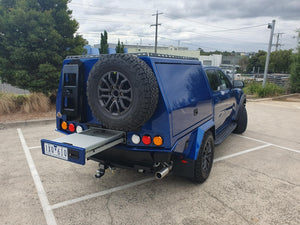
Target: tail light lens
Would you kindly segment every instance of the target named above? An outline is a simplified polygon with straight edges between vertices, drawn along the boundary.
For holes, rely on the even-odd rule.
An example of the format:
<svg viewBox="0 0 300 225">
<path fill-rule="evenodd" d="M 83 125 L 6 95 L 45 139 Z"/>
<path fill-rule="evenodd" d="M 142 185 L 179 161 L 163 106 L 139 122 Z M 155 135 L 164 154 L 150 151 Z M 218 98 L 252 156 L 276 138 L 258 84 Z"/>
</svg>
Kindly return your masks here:
<svg viewBox="0 0 300 225">
<path fill-rule="evenodd" d="M 148 135 L 144 135 L 142 138 L 142 140 L 143 144 L 147 145 L 151 144 L 151 137 Z"/>
<path fill-rule="evenodd" d="M 71 123 L 69 125 L 69 130 L 70 132 L 74 132 L 75 130 L 75 125 Z"/>
<path fill-rule="evenodd" d="M 76 127 L 76 132 L 79 133 L 81 133 L 83 131 L 83 127 L 79 125 Z"/>
<path fill-rule="evenodd" d="M 163 138 L 160 136 L 155 136 L 153 139 L 153 141 L 154 145 L 159 146 L 161 146 L 163 143 Z"/>
<path fill-rule="evenodd" d="M 61 128 L 64 130 L 67 130 L 68 126 L 67 122 L 63 121 L 61 124 Z"/>
<path fill-rule="evenodd" d="M 141 140 L 140 136 L 136 134 L 133 134 L 131 138 L 132 143 L 137 144 L 139 144 Z"/>
</svg>

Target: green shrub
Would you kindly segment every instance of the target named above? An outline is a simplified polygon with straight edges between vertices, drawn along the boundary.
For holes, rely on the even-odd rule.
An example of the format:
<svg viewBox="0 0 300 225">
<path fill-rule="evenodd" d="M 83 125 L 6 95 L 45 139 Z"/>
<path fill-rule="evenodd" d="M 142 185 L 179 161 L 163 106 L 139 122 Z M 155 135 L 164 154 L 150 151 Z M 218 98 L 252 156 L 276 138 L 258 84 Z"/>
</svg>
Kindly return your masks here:
<svg viewBox="0 0 300 225">
<path fill-rule="evenodd" d="M 244 89 L 244 93 L 250 95 L 254 95 L 258 97 L 271 97 L 281 95 L 285 93 L 285 89 L 273 83 L 266 83 L 265 87 L 262 87 L 262 85 L 263 84 L 252 81 L 253 82 L 248 82 L 247 81 L 246 86 Z"/>
<path fill-rule="evenodd" d="M 245 88 L 243 90 L 245 94 L 252 95 L 256 94 L 257 90 L 260 88 L 261 84 L 262 83 L 258 83 L 254 81 L 246 81 L 245 84 Z"/>
<path fill-rule="evenodd" d="M 263 89 L 262 85 L 257 91 L 257 95 L 260 97 L 269 97 L 278 96 L 284 94 L 285 90 L 285 89 L 273 83 L 266 83 L 265 87 Z"/>
</svg>

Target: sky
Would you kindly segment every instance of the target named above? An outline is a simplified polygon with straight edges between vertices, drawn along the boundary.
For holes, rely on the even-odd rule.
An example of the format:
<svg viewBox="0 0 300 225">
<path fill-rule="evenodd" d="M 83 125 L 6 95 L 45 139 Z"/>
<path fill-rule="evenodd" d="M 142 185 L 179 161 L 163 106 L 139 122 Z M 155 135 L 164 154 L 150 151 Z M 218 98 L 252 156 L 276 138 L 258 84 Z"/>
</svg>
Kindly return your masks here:
<svg viewBox="0 0 300 225">
<path fill-rule="evenodd" d="M 267 51 L 271 29 L 268 29 L 268 24 L 275 20 L 275 33 L 272 44 L 276 44 L 278 37 L 278 49 L 287 49 L 296 48 L 297 42 L 297 35 L 296 30 L 300 29 L 300 0 L 187 0 L 105 0 L 72 0 L 68 5 L 73 12 L 72 16 L 79 24 L 78 34 L 82 35 L 92 46 L 100 43 L 100 35 L 105 29 L 108 33 L 108 43 L 115 43 L 119 40 L 125 44 L 138 45 L 154 45 L 155 37 L 155 26 L 150 25 L 155 24 L 156 12 L 161 13 L 158 17 L 158 21 L 161 25 L 158 28 L 158 46 L 174 46 L 187 47 L 191 50 L 196 50 L 200 47 L 206 51 L 216 51 L 256 52 L 259 50 L 263 50 Z M 274 46 L 272 50 L 276 50 Z"/>
</svg>

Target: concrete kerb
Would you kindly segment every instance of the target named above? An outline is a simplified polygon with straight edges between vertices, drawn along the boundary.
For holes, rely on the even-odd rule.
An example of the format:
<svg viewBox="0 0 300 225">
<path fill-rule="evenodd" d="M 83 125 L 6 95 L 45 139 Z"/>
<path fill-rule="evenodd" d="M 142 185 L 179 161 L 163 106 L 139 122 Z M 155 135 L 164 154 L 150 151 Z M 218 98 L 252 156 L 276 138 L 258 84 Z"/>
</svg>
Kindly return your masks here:
<svg viewBox="0 0 300 225">
<path fill-rule="evenodd" d="M 38 120 L 32 120 L 20 121 L 4 123 L 0 123 L 0 130 L 12 128 L 22 128 L 28 126 L 43 125 L 47 125 L 55 122 L 57 120 L 55 119 L 42 119 Z"/>
<path fill-rule="evenodd" d="M 300 93 L 293 93 L 295 94 L 291 94 L 279 96 L 268 98 L 247 98 L 247 101 L 252 102 L 268 101 L 273 100 L 284 100 L 285 98 L 292 97 L 300 97 Z"/>
</svg>

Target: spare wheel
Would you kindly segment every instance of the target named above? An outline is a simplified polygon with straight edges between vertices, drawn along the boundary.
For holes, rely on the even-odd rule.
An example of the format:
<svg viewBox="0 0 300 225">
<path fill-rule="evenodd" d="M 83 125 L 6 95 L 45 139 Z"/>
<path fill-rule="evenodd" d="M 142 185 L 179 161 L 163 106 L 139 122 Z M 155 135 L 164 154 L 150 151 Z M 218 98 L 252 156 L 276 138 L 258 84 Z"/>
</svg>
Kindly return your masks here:
<svg viewBox="0 0 300 225">
<path fill-rule="evenodd" d="M 148 65 L 142 60 L 133 55 L 125 54 L 114 54 L 112 55 L 101 56 L 100 60 L 97 61 L 90 72 L 87 84 L 87 92 L 88 102 L 94 116 L 105 127 L 111 129 L 126 131 L 134 130 L 141 126 L 151 118 L 157 106 L 159 91 L 156 79 L 154 74 Z"/>
</svg>

